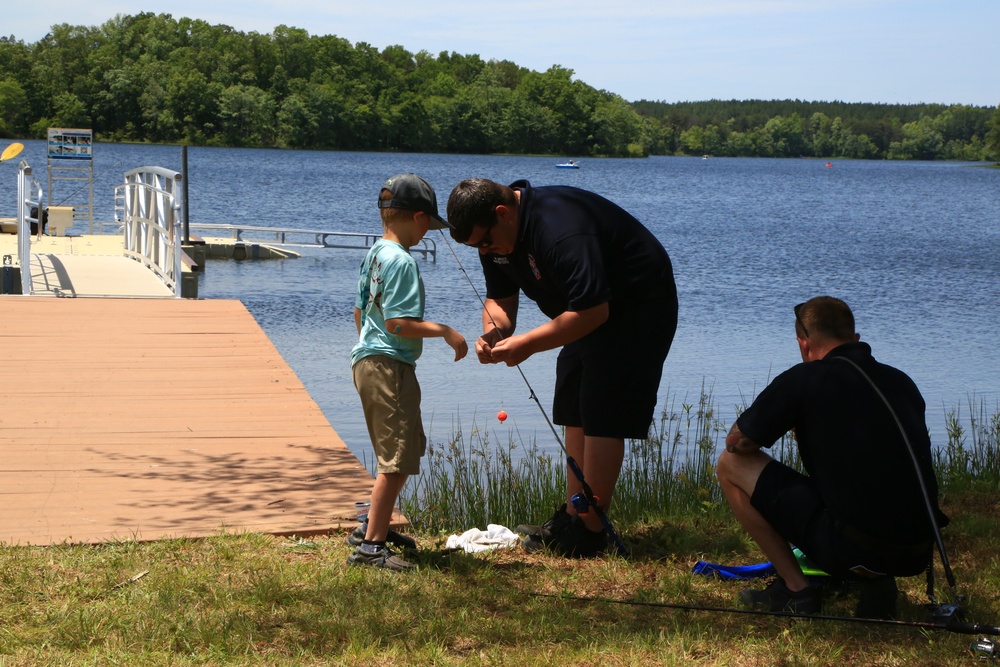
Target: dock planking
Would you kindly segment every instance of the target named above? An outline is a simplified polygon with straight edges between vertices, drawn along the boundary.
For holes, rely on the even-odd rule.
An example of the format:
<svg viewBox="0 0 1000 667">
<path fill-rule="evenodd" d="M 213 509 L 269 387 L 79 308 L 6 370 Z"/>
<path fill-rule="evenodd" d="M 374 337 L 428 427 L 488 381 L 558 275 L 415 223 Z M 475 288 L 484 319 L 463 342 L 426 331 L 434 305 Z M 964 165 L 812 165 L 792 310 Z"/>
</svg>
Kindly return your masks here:
<svg viewBox="0 0 1000 667">
<path fill-rule="evenodd" d="M 335 432 L 314 400 L 242 303 L 231 300 L 105 298 L 95 299 L 0 296 L 0 385 L 4 394 L 0 408 L 0 542 L 12 544 L 96 543 L 113 540 L 152 540 L 243 532 L 308 535 L 353 527 L 354 502 L 368 498 L 374 480 Z"/>
</svg>

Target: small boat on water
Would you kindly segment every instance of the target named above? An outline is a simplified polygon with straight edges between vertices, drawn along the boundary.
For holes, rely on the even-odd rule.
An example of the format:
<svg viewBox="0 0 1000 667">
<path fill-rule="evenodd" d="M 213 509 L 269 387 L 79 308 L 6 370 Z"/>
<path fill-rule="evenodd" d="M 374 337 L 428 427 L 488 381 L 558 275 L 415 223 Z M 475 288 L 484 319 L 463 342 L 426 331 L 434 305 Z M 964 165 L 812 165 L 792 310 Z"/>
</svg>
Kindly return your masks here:
<svg viewBox="0 0 1000 667">
<path fill-rule="evenodd" d="M 567 161 L 569 162 L 556 164 L 556 168 L 565 169 L 578 169 L 580 164 L 572 160 Z"/>
</svg>

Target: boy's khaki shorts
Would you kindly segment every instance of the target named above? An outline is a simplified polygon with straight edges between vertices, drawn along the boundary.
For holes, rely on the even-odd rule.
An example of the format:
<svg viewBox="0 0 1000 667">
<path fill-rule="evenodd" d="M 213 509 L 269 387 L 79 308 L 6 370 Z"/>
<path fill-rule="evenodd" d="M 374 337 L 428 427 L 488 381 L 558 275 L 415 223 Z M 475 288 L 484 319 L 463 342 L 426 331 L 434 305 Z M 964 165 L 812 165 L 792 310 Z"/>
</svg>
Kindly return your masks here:
<svg viewBox="0 0 1000 667">
<path fill-rule="evenodd" d="M 419 473 L 420 460 L 426 449 L 426 438 L 423 430 L 420 409 L 421 394 L 414 366 L 383 355 L 374 355 L 363 358 L 356 362 L 352 370 L 354 383 L 360 397 L 368 430 L 377 460 L 377 473 L 397 473 L 412 475 Z"/>
</svg>

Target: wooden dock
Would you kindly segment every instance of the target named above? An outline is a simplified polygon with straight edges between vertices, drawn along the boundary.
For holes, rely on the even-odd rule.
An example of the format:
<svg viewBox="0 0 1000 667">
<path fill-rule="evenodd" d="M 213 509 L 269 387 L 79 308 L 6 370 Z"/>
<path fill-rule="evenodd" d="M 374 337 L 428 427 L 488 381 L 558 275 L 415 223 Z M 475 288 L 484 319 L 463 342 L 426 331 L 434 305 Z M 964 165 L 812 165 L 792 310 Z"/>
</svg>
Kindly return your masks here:
<svg viewBox="0 0 1000 667">
<path fill-rule="evenodd" d="M 307 535 L 347 529 L 354 526 L 353 503 L 370 495 L 373 479 L 339 437 L 312 398 L 245 307 L 239 301 L 215 300 L 2 296 L 0 300 L 0 385 L 3 389 L 0 411 L 0 541 L 11 545 L 73 543 L 211 536 L 225 531 Z"/>
</svg>

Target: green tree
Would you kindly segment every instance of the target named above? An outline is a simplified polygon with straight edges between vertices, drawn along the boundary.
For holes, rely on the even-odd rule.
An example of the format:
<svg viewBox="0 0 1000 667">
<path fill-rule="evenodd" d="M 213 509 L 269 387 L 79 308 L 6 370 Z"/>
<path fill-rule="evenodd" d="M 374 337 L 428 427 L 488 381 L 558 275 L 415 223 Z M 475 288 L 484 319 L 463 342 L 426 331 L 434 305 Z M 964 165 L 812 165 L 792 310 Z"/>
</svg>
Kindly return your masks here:
<svg viewBox="0 0 1000 667">
<path fill-rule="evenodd" d="M 809 146 L 811 155 L 817 157 L 831 157 L 838 154 L 838 138 L 834 128 L 834 121 L 821 112 L 816 112 L 809 119 L 806 139 Z"/>
<path fill-rule="evenodd" d="M 594 101 L 584 88 L 572 80 L 573 71 L 559 66 L 553 66 L 543 73 L 531 72 L 523 78 L 520 88 L 525 90 L 528 101 L 549 109 L 552 113 L 555 124 L 555 133 L 539 148 L 539 152 L 554 152 L 568 154 L 589 154 L 588 138 L 592 135 L 590 122 Z"/>
<path fill-rule="evenodd" d="M 21 136 L 26 130 L 27 95 L 19 82 L 11 79 L 2 79 L 0 83 L 0 136 Z"/>
<path fill-rule="evenodd" d="M 485 60 L 475 54 L 411 52 L 399 44 L 379 49 L 333 36 L 312 36 L 305 30 L 280 24 L 269 34 L 237 32 L 230 26 L 142 11 L 133 15 L 118 15 L 97 28 L 59 24 L 35 45 L 0 36 L 0 133 L 43 133 L 48 124 L 91 124 L 100 139 L 372 150 L 377 149 L 484 153 L 501 152 L 582 155 L 632 155 L 684 153 L 783 157 L 805 155 L 971 160 L 998 154 L 995 109 L 957 105 L 889 105 L 789 100 L 715 100 L 670 104 L 642 101 L 629 104 L 616 95 L 575 80 L 573 71 L 558 65 L 539 73 L 509 61 Z"/>
<path fill-rule="evenodd" d="M 514 153 L 525 154 L 544 152 L 554 152 L 551 147 L 556 141 L 558 126 L 554 113 L 546 107 L 531 100 L 520 89 L 509 94 L 509 99 L 499 110 L 499 117 L 496 127 L 497 140 L 504 150 Z"/>
<path fill-rule="evenodd" d="M 767 135 L 768 157 L 797 157 L 808 154 L 807 147 L 803 131 L 803 122 L 797 114 L 793 114 L 789 117 L 776 116 L 767 121 L 762 132 Z"/>
<path fill-rule="evenodd" d="M 891 144 L 887 155 L 888 159 L 905 159 L 934 160 L 942 157 L 944 145 L 944 139 L 934 119 L 923 115 L 918 121 L 904 124 L 902 128 L 902 140 Z"/>
<path fill-rule="evenodd" d="M 591 152 L 613 156 L 643 156 L 647 154 L 649 140 L 644 131 L 645 127 L 641 119 L 621 97 L 609 96 L 597 103 L 592 119 L 594 127 L 594 144 Z"/>
<path fill-rule="evenodd" d="M 877 157 L 879 152 L 877 147 L 866 134 L 856 135 L 845 131 L 838 141 L 837 155 L 843 157 L 855 159 L 871 159 Z"/>
<path fill-rule="evenodd" d="M 713 124 L 704 128 L 696 126 L 682 132 L 679 138 L 680 147 L 685 154 L 692 155 L 720 155 L 723 144 L 722 136 L 719 128 Z"/>
<path fill-rule="evenodd" d="M 994 111 L 988 125 L 988 132 L 986 136 L 985 155 L 986 159 L 990 159 L 1000 161 L 1000 105 Z"/>
<path fill-rule="evenodd" d="M 256 87 L 239 84 L 223 90 L 220 99 L 220 128 L 227 145 L 240 146 L 267 146 L 275 133 L 275 105 L 268 93 Z"/>
<path fill-rule="evenodd" d="M 174 68 L 166 79 L 163 105 L 177 122 L 177 130 L 180 138 L 190 144 L 199 144 L 206 143 L 216 134 L 219 115 L 219 102 L 223 89 L 219 82 L 210 82 L 201 71 L 184 68 Z"/>
<path fill-rule="evenodd" d="M 296 93 L 286 97 L 277 113 L 278 133 L 280 143 L 284 146 L 294 148 L 306 148 L 313 147 L 318 144 L 317 137 L 320 123 L 318 115 L 307 101 L 300 94 Z"/>
</svg>

